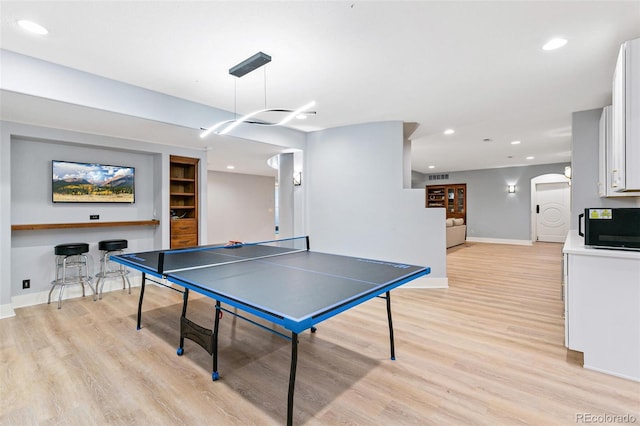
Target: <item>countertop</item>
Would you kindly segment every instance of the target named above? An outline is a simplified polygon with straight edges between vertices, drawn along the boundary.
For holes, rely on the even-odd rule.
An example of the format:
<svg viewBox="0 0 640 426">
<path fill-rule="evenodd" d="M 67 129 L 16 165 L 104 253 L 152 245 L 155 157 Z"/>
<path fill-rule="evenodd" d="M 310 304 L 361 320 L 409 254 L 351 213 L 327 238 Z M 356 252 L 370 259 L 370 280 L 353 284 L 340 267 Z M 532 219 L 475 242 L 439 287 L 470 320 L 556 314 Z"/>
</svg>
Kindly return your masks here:
<svg viewBox="0 0 640 426">
<path fill-rule="evenodd" d="M 636 259 L 640 260 L 640 251 L 598 248 L 588 247 L 584 245 L 584 238 L 578 235 L 577 230 L 570 230 L 565 241 L 563 249 L 563 253 L 568 254 L 576 254 L 588 256 L 606 257 L 628 259 Z"/>
</svg>

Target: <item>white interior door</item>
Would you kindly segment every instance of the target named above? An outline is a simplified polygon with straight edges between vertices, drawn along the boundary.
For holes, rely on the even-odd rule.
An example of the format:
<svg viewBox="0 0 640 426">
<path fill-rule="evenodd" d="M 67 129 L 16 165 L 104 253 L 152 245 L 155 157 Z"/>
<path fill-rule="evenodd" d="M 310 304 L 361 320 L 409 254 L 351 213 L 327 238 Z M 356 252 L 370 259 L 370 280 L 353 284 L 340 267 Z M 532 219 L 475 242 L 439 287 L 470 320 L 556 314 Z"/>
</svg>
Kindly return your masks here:
<svg viewBox="0 0 640 426">
<path fill-rule="evenodd" d="M 559 182 L 555 183 L 540 183 L 536 184 L 536 229 L 537 231 L 536 240 L 546 242 L 564 242 L 570 227 L 570 192 L 568 184 L 564 182 Z"/>
</svg>

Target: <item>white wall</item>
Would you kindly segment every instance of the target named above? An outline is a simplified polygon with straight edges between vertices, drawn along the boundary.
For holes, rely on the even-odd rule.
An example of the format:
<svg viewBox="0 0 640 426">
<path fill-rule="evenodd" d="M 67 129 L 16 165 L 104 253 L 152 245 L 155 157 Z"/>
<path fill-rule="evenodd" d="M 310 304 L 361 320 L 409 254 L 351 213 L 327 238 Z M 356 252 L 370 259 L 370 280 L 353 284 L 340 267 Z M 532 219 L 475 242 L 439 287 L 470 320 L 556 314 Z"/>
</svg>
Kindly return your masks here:
<svg viewBox="0 0 640 426">
<path fill-rule="evenodd" d="M 11 208 L 12 224 L 17 224 L 75 222 L 88 222 L 90 214 L 100 214 L 100 221 L 143 220 L 152 218 L 154 209 L 153 188 L 154 181 L 153 166 L 153 155 L 129 152 L 124 155 L 121 151 L 85 146 L 73 146 L 53 141 L 31 140 L 14 136 L 11 148 L 11 179 L 12 185 Z M 135 202 L 131 204 L 88 203 L 84 204 L 64 203 L 51 203 L 52 160 L 58 160 L 95 163 L 135 167 Z"/>
<path fill-rule="evenodd" d="M 232 240 L 251 242 L 262 241 L 274 239 L 275 235 L 275 177 L 208 171 L 208 214 L 206 219 L 208 223 L 208 240 L 210 244 L 223 243 Z"/>
<path fill-rule="evenodd" d="M 9 135 L 6 126 L 0 126 L 0 318 L 14 315 L 11 304 L 10 271 L 11 259 L 11 233 L 10 229 L 11 223 L 10 205 L 11 190 L 10 186 L 11 182 L 10 173 L 10 141 Z"/>
<path fill-rule="evenodd" d="M 312 133 L 308 135 L 305 172 L 307 225 L 313 250 L 421 265 L 431 267 L 431 275 L 421 281 L 420 285 L 433 286 L 447 286 L 444 212 L 440 209 L 425 209 L 424 204 L 424 189 L 403 189 L 403 122 L 384 122 L 336 128 Z"/>
</svg>

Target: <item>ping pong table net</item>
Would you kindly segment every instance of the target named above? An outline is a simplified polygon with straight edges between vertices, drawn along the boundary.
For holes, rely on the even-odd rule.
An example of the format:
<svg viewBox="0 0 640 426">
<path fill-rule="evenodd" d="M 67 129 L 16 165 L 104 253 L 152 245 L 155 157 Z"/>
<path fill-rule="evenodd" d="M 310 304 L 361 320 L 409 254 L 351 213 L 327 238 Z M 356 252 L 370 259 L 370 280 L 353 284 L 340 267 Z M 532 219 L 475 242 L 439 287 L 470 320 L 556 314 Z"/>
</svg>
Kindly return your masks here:
<svg viewBox="0 0 640 426">
<path fill-rule="evenodd" d="M 167 275 L 175 272 L 249 261 L 295 253 L 309 250 L 309 236 L 297 237 L 248 243 L 232 240 L 228 243 L 169 250 L 159 252 L 158 257 L 157 272 L 162 275 Z"/>
</svg>

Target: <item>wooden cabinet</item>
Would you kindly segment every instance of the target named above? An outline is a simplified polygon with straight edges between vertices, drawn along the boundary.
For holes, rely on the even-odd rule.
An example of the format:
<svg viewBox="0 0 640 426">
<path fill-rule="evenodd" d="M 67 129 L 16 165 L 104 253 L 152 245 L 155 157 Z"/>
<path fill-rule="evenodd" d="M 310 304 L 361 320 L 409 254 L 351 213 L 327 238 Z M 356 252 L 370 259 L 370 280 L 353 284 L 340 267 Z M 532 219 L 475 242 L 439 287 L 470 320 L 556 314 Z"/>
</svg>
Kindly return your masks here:
<svg viewBox="0 0 640 426">
<path fill-rule="evenodd" d="M 198 244 L 198 224 L 196 219 L 177 219 L 171 221 L 171 248 L 177 248 L 197 246 Z"/>
<path fill-rule="evenodd" d="M 426 208 L 445 208 L 447 218 L 460 218 L 464 219 L 466 225 L 466 184 L 457 184 L 453 185 L 426 185 Z"/>
<path fill-rule="evenodd" d="M 194 246 L 198 245 L 198 171 L 199 159 L 176 156 L 170 156 L 170 174 L 169 181 L 170 209 L 171 223 L 170 230 L 171 248 L 178 248 Z"/>
</svg>

